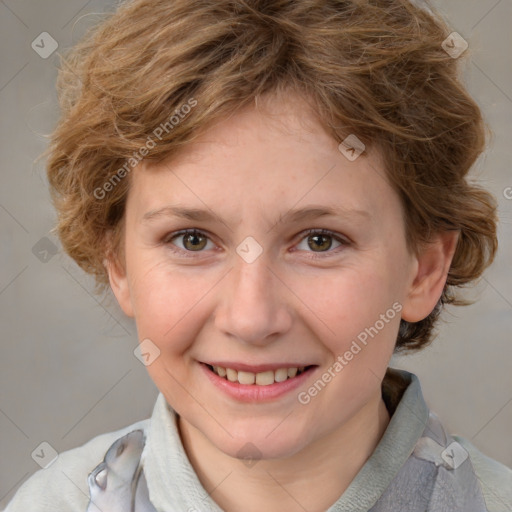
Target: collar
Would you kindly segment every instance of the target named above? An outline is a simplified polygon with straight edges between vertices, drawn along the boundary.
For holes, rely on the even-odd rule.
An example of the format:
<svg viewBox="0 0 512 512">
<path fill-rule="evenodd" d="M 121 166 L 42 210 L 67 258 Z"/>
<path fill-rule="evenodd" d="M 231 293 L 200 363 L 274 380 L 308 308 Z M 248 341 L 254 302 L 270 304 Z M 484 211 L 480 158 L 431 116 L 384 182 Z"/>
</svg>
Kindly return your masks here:
<svg viewBox="0 0 512 512">
<path fill-rule="evenodd" d="M 370 509 L 386 489 L 413 451 L 416 443 L 424 431 L 429 418 L 429 410 L 423 398 L 419 381 L 414 374 L 401 370 L 389 370 L 386 377 L 391 375 L 402 383 L 403 392 L 394 397 L 389 396 L 389 388 L 383 384 L 383 396 L 387 406 L 394 410 L 387 428 L 375 450 L 338 501 L 330 508 L 328 512 L 351 512 Z M 147 439 L 143 454 L 145 472 L 151 501 L 158 510 L 201 510 L 201 512 L 222 512 L 221 508 L 212 500 L 200 482 L 186 454 L 178 431 L 177 414 L 167 403 L 161 392 L 157 398 L 147 433 Z"/>
</svg>

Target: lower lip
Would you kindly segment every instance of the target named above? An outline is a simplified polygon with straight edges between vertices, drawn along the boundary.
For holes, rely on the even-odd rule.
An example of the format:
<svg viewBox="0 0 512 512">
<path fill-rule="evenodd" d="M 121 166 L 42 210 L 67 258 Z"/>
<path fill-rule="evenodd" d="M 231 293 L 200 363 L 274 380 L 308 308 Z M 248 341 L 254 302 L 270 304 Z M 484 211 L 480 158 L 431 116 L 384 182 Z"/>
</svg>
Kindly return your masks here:
<svg viewBox="0 0 512 512">
<path fill-rule="evenodd" d="M 223 392 L 241 402 L 267 402 L 278 398 L 296 389 L 308 379 L 311 374 L 315 372 L 318 366 L 313 366 L 296 377 L 289 378 L 285 381 L 264 386 L 255 384 L 251 385 L 243 385 L 237 382 L 232 382 L 218 375 L 209 369 L 204 363 L 200 363 L 202 370 L 210 381 L 212 383 Z"/>
</svg>

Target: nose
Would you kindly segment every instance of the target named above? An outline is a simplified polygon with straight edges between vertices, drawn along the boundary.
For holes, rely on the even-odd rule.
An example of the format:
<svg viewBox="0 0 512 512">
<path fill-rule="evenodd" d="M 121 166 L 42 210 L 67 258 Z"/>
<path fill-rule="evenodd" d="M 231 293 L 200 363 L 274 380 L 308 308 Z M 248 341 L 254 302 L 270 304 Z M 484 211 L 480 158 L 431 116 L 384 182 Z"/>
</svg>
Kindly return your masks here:
<svg viewBox="0 0 512 512">
<path fill-rule="evenodd" d="M 252 263 L 248 263 L 236 255 L 234 259 L 234 268 L 229 273 L 219 291 L 217 307 L 214 315 L 216 328 L 225 335 L 231 337 L 244 344 L 259 346 L 265 346 L 281 338 L 290 329 L 292 321 L 289 301 L 292 294 L 268 264 L 268 260 L 262 255 Z"/>
</svg>

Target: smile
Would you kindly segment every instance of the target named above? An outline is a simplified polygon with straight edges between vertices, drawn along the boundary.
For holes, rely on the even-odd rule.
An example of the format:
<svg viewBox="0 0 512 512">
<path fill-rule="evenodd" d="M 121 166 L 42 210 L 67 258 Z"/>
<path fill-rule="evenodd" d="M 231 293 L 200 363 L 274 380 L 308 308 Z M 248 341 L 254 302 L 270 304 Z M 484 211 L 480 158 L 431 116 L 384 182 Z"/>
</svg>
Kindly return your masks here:
<svg viewBox="0 0 512 512">
<path fill-rule="evenodd" d="M 300 366 L 289 366 L 284 364 L 257 366 L 251 366 L 237 363 L 235 368 L 231 368 L 235 363 L 225 364 L 217 363 L 200 363 L 203 373 L 214 387 L 237 401 L 246 402 L 265 402 L 272 401 L 289 394 L 304 384 L 315 372 L 319 367 L 318 365 Z"/>
<path fill-rule="evenodd" d="M 280 368 L 276 370 L 269 370 L 256 373 L 248 371 L 237 370 L 220 366 L 207 365 L 209 369 L 221 377 L 231 382 L 237 382 L 243 385 L 254 385 L 265 386 L 285 381 L 295 377 L 304 372 L 307 367 L 298 367 Z"/>
</svg>

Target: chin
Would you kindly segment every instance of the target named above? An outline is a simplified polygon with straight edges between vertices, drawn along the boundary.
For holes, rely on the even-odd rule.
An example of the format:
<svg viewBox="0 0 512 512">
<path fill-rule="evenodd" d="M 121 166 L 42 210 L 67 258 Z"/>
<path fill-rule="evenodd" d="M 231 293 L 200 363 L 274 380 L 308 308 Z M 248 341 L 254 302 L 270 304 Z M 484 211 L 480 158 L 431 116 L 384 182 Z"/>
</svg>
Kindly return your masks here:
<svg viewBox="0 0 512 512">
<path fill-rule="evenodd" d="M 283 425 L 275 427 L 280 423 L 275 424 L 271 429 L 267 428 L 267 424 L 260 426 L 251 419 L 251 424 L 244 428 L 241 424 L 238 429 L 238 435 L 230 436 L 223 431 L 218 437 L 213 438 L 209 435 L 206 435 L 216 447 L 225 454 L 248 462 L 264 459 L 279 459 L 291 457 L 305 447 L 310 441 L 302 432 L 296 431 L 296 429 L 291 430 Z"/>
</svg>

